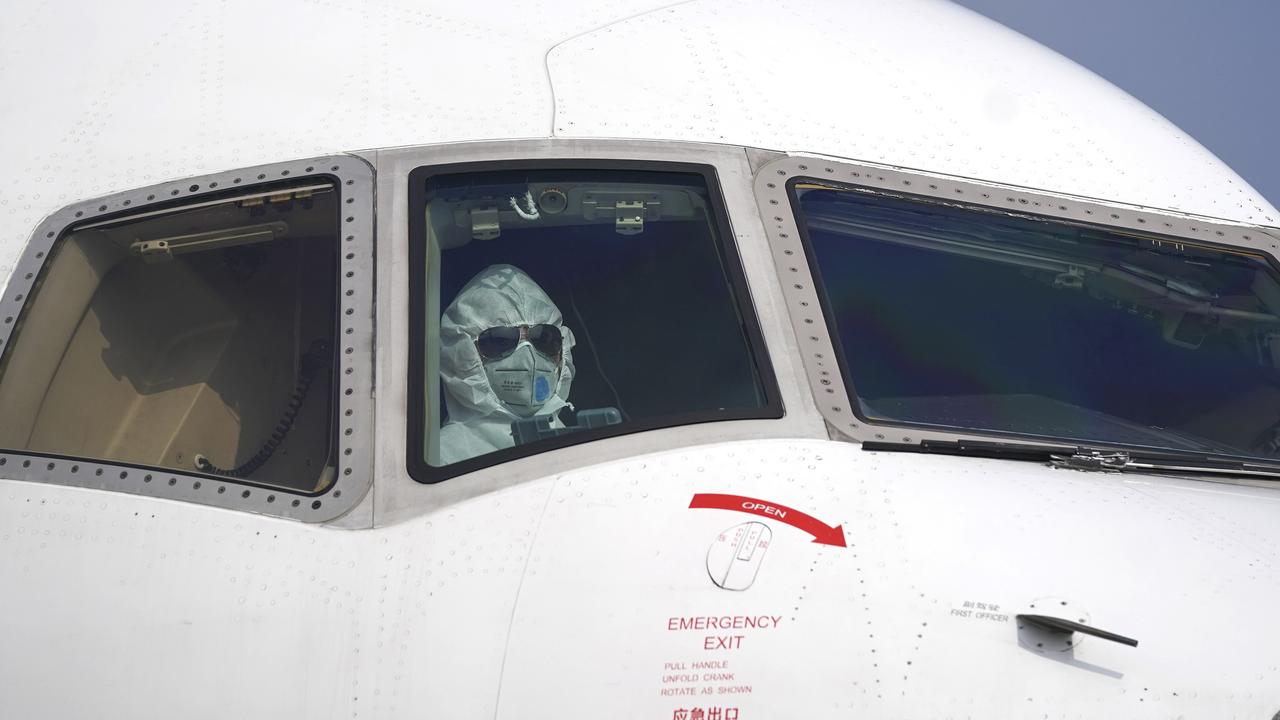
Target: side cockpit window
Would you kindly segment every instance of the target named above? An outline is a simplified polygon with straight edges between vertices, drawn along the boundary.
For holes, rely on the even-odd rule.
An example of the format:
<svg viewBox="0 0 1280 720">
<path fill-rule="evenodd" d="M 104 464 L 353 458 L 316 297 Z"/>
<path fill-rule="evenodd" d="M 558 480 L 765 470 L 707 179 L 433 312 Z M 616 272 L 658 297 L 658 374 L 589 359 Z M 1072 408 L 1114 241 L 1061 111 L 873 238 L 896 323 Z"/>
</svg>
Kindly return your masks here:
<svg viewBox="0 0 1280 720">
<path fill-rule="evenodd" d="M 413 230 L 416 327 L 425 332 L 415 343 L 415 378 L 420 383 L 412 462 L 419 480 L 432 481 L 511 458 L 597 437 L 704 421 L 778 416 L 777 395 L 719 203 L 706 173 L 661 171 L 502 169 L 482 172 L 417 171 L 411 178 L 419 226 Z"/>
<path fill-rule="evenodd" d="M 1271 257 L 1255 248 L 1201 242 L 873 192 L 799 178 L 789 186 L 838 356 L 851 403 L 863 422 L 957 432 L 985 432 L 1072 443 L 1091 443 L 1274 462 L 1280 455 L 1280 275 Z"/>
<path fill-rule="evenodd" d="M 79 458 L 210 476 L 303 493 L 321 493 L 335 482 L 335 360 L 341 214 L 338 183 L 332 179 L 312 178 L 307 181 L 261 187 L 233 194 L 71 226 L 58 240 L 30 290 L 0 363 L 0 449 L 52 457 Z"/>
</svg>

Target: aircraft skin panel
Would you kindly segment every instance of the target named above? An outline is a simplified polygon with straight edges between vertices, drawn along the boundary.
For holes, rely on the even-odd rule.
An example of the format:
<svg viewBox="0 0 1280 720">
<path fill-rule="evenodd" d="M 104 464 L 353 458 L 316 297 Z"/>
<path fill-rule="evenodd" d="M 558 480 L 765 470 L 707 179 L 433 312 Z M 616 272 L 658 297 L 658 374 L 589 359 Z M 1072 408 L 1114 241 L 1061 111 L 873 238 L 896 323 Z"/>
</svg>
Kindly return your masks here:
<svg viewBox="0 0 1280 720">
<path fill-rule="evenodd" d="M 649 13 L 561 43 L 547 56 L 556 94 L 556 133 L 568 136 L 665 138 L 812 152 L 1064 193 L 1268 225 L 1280 224 L 1280 214 L 1250 186 L 1186 133 L 1122 90 L 1045 47 L 974 12 L 948 2 L 925 0 L 902 2 L 797 0 L 740 7 L 704 0 Z M 627 89 L 600 101 L 599 89 L 620 83 Z M 647 52 L 654 45 L 670 49 L 662 53 Z"/>
<path fill-rule="evenodd" d="M 549 18 L 541 5 L 513 3 L 504 11 L 443 2 L 316 6 L 302 1 L 161 3 L 139 0 L 77 9 L 75 24 L 33 2 L 11 2 L 0 8 L 0 87 L 4 95 L 0 221 L 0 277 L 8 277 L 32 228 L 45 216 L 73 201 L 166 180 L 353 149 L 502 138 L 575 137 L 652 138 L 734 144 L 826 154 L 1266 225 L 1280 224 L 1278 212 L 1217 158 L 1153 111 L 1099 78 L 1016 33 L 941 0 L 886 4 L 869 2 L 719 3 L 607 2 L 557 6 Z M 832 92 L 829 67 L 867 67 Z M 75 51 L 47 53 L 49 39 Z M 617 86 L 605 102 L 598 99 L 600 88 Z"/>
<path fill-rule="evenodd" d="M 657 0 L 617 0 L 556 5 L 551 21 L 537 2 L 505 8 L 442 2 L 403 2 L 354 5 L 287 0 L 266 4 L 243 0 L 198 0 L 178 5 L 150 0 L 77 7 L 74 21 L 38 2 L 14 1 L 0 5 L 0 120 L 5 128 L 0 145 L 6 168 L 0 172 L 0 277 L 7 279 L 23 243 L 40 218 L 73 201 L 165 180 L 356 149 L 436 142 L 550 135 L 551 97 L 543 64 L 545 52 L 561 40 L 668 3 Z M 50 41 L 65 51 L 49 53 Z"/>
<path fill-rule="evenodd" d="M 1204 717 L 1226 706 L 1259 718 L 1272 711 L 1280 631 L 1270 618 L 1279 580 L 1273 491 L 1166 478 L 1081 473 L 1006 461 L 867 452 L 847 443 L 772 440 L 721 444 L 634 457 L 503 490 L 392 527 L 347 531 L 140 497 L 7 481 L 0 485 L 0 575 L 9 579 L 0 607 L 7 618 L 43 618 L 39 623 L 10 622 L 0 652 L 3 717 L 388 717 L 430 709 L 431 717 L 671 717 L 678 708 L 737 708 L 742 717 L 826 717 L 871 712 L 897 717 L 934 717 L 957 713 L 1051 716 Z M 721 589 L 708 574 L 707 552 L 719 532 L 756 520 L 772 530 L 755 578 L 742 590 Z M 1137 648 L 1086 636 L 1070 653 L 1024 648 L 1014 614 L 1065 614 L 1141 642 Z M 841 526 L 848 548 L 823 544 L 777 515 L 688 506 L 698 492 L 752 497 Z M 698 617 L 729 618 L 730 630 L 694 626 Z"/>
<path fill-rule="evenodd" d="M 49 485 L 0 480 L 0 575 L 5 581 L 0 603 L 6 640 L 0 648 L 0 717 L 252 718 L 394 716 L 429 706 L 433 717 L 492 717 L 509 620 L 551 481 L 529 483 L 454 507 L 450 511 L 378 531 L 355 532 L 184 503 L 122 495 Z"/>
<path fill-rule="evenodd" d="M 553 492 L 524 585 L 506 663 L 499 717 L 558 717 L 540 698 L 571 697 L 575 708 L 621 717 L 668 717 L 678 707 L 738 707 L 744 717 L 952 716 L 1031 717 L 1199 717 L 1229 707 L 1261 717 L 1273 711 L 1278 629 L 1270 620 L 1269 599 L 1280 585 L 1273 518 L 1280 500 L 1270 490 L 1222 486 L 1211 497 L 1197 492 L 1204 484 L 1163 478 L 1123 478 L 1002 462 L 870 453 L 845 444 L 778 440 L 649 458 L 643 469 L 628 461 L 563 475 Z M 831 524 L 843 524 L 848 549 L 813 544 L 805 533 L 766 516 L 774 537 L 754 583 L 743 592 L 728 592 L 712 584 L 702 564 L 704 548 L 722 531 L 748 517 L 736 512 L 686 507 L 696 492 L 729 492 L 812 512 Z M 1072 651 L 1047 653 L 1021 646 L 1014 614 L 1040 612 L 1052 615 L 1080 613 L 1095 626 L 1140 640 L 1138 649 L 1087 637 Z M 778 617 L 775 628 L 680 630 L 678 619 L 702 617 Z M 1207 506 L 1234 519 L 1228 527 L 1203 522 Z M 542 673 L 548 647 L 556 647 L 556 673 Z M 662 694 L 692 686 L 697 695 Z"/>
</svg>

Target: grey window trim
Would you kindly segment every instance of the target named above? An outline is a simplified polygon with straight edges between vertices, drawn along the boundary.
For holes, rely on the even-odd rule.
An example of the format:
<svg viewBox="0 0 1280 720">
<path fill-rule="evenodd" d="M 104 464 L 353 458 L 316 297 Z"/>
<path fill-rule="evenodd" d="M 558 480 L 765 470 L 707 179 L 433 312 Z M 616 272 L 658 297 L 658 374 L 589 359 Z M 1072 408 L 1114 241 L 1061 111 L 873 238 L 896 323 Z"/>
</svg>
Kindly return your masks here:
<svg viewBox="0 0 1280 720">
<path fill-rule="evenodd" d="M 961 433 L 938 431 L 911 425 L 869 422 L 855 415 L 840 367 L 790 197 L 790 183 L 805 179 L 856 187 L 872 193 L 906 196 L 964 206 L 1127 231 L 1203 245 L 1236 247 L 1266 254 L 1275 262 L 1280 255 L 1280 230 L 1260 226 L 1018 188 L 1014 188 L 910 170 L 810 156 L 789 155 L 760 166 L 754 178 L 754 191 L 793 327 L 799 339 L 804 367 L 817 407 L 827 423 L 831 439 L 912 444 L 927 440 L 997 439 L 1008 444 L 1043 444 L 1043 440 L 1011 438 L 1007 435 L 977 431 Z"/>
<path fill-rule="evenodd" d="M 372 484 L 374 320 L 374 174 L 371 165 L 356 156 L 336 155 L 259 166 L 163 183 L 72 204 L 44 219 L 28 241 L 0 301 L 0 352 L 6 348 L 20 312 L 55 243 L 71 228 L 129 213 L 145 212 L 177 202 L 196 204 L 240 187 L 251 188 L 257 184 L 310 177 L 333 179 L 340 201 L 338 357 L 336 420 L 337 479 L 324 493 L 308 494 L 207 474 L 137 466 L 85 458 L 58 457 L 0 450 L 0 476 L 11 479 L 107 490 L 172 499 L 311 522 L 329 521 L 351 510 L 364 498 Z"/>
</svg>

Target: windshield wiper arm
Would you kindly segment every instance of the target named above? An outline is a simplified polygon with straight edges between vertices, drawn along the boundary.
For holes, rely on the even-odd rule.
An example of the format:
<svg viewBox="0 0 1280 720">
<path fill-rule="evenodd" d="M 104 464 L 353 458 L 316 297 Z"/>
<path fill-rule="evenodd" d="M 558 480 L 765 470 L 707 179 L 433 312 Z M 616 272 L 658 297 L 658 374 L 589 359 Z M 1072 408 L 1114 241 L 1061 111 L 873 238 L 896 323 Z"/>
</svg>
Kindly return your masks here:
<svg viewBox="0 0 1280 720">
<path fill-rule="evenodd" d="M 1115 449 L 1063 444 L 1059 445 L 1021 444 L 971 440 L 944 441 L 926 440 L 916 444 L 881 442 L 862 442 L 863 449 L 869 451 L 890 451 L 994 458 L 1048 463 L 1054 467 L 1087 471 L 1122 472 L 1169 472 L 1253 477 L 1274 480 L 1280 479 L 1280 464 L 1261 463 L 1195 451 Z"/>
</svg>

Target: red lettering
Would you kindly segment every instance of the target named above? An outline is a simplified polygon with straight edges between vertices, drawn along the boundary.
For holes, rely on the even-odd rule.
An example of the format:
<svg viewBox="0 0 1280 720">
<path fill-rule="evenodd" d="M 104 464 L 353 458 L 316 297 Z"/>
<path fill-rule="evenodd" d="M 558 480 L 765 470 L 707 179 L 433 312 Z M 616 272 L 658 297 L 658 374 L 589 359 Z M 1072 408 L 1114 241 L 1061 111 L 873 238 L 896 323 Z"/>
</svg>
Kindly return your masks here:
<svg viewBox="0 0 1280 720">
<path fill-rule="evenodd" d="M 712 616 L 668 617 L 667 631 L 701 630 L 712 629 L 764 629 L 777 626 L 782 616 L 758 615 L 735 615 L 731 616 Z"/>
<path fill-rule="evenodd" d="M 704 639 L 704 650 L 739 649 L 745 636 L 741 635 L 734 635 L 732 636 L 706 636 Z"/>
</svg>

